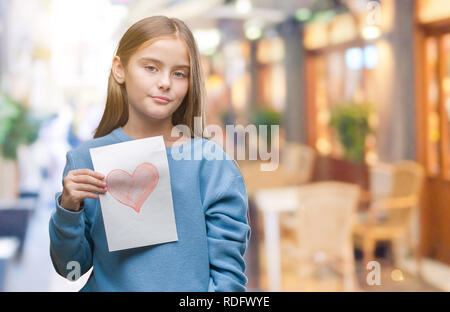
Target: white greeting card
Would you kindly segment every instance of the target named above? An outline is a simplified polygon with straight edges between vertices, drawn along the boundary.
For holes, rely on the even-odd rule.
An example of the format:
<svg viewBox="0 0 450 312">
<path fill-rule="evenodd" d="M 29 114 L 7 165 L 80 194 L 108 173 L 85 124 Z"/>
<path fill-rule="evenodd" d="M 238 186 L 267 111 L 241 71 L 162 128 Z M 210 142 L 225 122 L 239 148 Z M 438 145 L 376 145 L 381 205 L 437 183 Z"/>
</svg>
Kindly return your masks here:
<svg viewBox="0 0 450 312">
<path fill-rule="evenodd" d="M 90 149 L 94 170 L 105 175 L 105 181 L 107 185 L 107 192 L 99 195 L 100 204 L 104 222 L 109 251 L 113 251 L 164 243 L 178 240 L 175 221 L 168 163 L 165 145 L 162 135 L 130 141 Z"/>
</svg>

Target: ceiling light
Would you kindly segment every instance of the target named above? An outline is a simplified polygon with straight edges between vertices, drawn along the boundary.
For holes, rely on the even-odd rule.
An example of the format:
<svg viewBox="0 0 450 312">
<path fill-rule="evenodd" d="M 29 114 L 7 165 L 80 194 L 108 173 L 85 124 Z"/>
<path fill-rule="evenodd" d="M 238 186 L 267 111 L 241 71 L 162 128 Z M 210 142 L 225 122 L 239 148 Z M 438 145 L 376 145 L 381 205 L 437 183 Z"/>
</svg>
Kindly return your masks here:
<svg viewBox="0 0 450 312">
<path fill-rule="evenodd" d="M 372 40 L 377 38 L 380 37 L 381 33 L 381 29 L 377 26 L 364 26 L 362 30 L 362 37 L 367 40 Z"/>
<path fill-rule="evenodd" d="M 244 27 L 244 32 L 247 39 L 252 40 L 256 40 L 261 38 L 264 26 L 264 22 L 258 19 L 253 19 L 246 22 L 243 27 Z"/>
<path fill-rule="evenodd" d="M 245 30 L 245 35 L 247 39 L 252 40 L 256 40 L 260 38 L 262 34 L 262 31 L 260 27 L 256 25 L 250 25 L 252 26 L 248 26 Z"/>
<path fill-rule="evenodd" d="M 250 12 L 252 8 L 252 4 L 250 0 L 237 0 L 235 3 L 235 7 L 238 13 L 244 15 L 242 14 L 246 14 Z"/>
</svg>

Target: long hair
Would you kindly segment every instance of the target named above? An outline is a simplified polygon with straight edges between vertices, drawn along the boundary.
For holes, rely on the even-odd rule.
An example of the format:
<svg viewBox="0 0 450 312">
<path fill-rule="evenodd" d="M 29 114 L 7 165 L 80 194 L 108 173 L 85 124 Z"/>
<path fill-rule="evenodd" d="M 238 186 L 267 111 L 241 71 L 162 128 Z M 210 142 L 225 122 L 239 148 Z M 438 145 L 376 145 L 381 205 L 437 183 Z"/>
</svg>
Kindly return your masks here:
<svg viewBox="0 0 450 312">
<path fill-rule="evenodd" d="M 191 31 L 184 22 L 176 18 L 169 18 L 165 16 L 152 16 L 141 20 L 132 25 L 125 33 L 122 37 L 117 48 L 116 54 L 120 59 L 123 66 L 126 67 L 132 55 L 145 43 L 155 41 L 162 37 L 171 37 L 184 40 L 188 48 L 190 61 L 189 84 L 188 90 L 186 95 L 179 107 L 172 115 L 172 124 L 175 126 L 181 124 L 188 126 L 191 131 L 191 136 L 196 136 L 203 137 L 203 130 L 206 126 L 205 113 L 205 88 L 200 56 L 197 45 Z M 94 134 L 94 138 L 105 136 L 117 128 L 123 126 L 127 123 L 129 114 L 127 96 L 125 84 L 120 84 L 115 80 L 111 69 L 108 84 L 106 104 L 102 118 Z M 202 122 L 201 129 L 194 129 L 194 117 L 202 117 Z"/>
</svg>

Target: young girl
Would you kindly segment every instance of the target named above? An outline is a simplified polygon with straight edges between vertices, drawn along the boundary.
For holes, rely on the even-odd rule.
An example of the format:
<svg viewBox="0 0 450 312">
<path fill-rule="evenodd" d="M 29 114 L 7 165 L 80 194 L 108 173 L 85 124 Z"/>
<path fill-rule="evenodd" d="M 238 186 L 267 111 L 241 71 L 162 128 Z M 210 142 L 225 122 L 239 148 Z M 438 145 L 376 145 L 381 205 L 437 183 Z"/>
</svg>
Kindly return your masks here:
<svg viewBox="0 0 450 312">
<path fill-rule="evenodd" d="M 56 194 L 56 209 L 50 220 L 50 255 L 56 271 L 64 277 L 73 276 L 74 263 L 78 263 L 82 275 L 93 266 L 93 271 L 82 291 L 246 291 L 245 263 L 243 258 L 250 236 L 250 229 L 247 218 L 248 199 L 242 176 L 235 164 L 215 142 L 223 156 L 221 160 L 204 157 L 200 160 L 173 160 L 171 149 L 179 146 L 202 149 L 206 142 L 211 143 L 194 129 L 194 117 L 204 117 L 204 86 L 199 54 L 192 33 L 183 22 L 175 18 L 156 16 L 143 19 L 130 27 L 120 40 L 110 73 L 105 111 L 93 139 L 68 152 L 66 156 L 67 160 L 63 175 L 63 191 Z M 94 171 L 89 152 L 90 148 L 160 135 L 164 137 L 167 153 L 178 241 L 111 252 L 108 249 L 98 193 L 104 194 L 107 190 L 103 174 Z M 170 136 L 172 128 L 177 125 L 186 125 L 194 135 L 178 140 Z"/>
</svg>

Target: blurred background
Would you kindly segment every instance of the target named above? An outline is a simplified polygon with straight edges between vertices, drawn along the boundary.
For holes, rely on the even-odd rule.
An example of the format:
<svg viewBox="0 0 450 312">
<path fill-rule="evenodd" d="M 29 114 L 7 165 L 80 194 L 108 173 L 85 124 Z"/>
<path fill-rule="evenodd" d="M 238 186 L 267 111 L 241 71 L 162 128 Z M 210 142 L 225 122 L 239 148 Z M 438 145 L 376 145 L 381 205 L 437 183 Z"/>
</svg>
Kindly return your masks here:
<svg viewBox="0 0 450 312">
<path fill-rule="evenodd" d="M 450 291 L 450 209 L 450 2 L 443 0 L 169 0 L 0 0 L 0 291 L 77 291 L 84 285 L 88 274 L 76 282 L 69 282 L 55 273 L 49 255 L 48 221 L 54 208 L 54 194 L 60 191 L 66 152 L 91 138 L 104 110 L 108 74 L 117 43 L 128 27 L 142 18 L 153 15 L 165 15 L 182 19 L 192 28 L 201 52 L 208 96 L 207 123 L 223 126 L 229 124 L 280 125 L 280 135 L 269 142 L 269 148 L 279 156 L 280 163 L 276 171 L 261 171 L 260 167 L 267 159 L 239 160 L 248 191 L 252 237 L 245 256 L 249 291 Z"/>
</svg>

